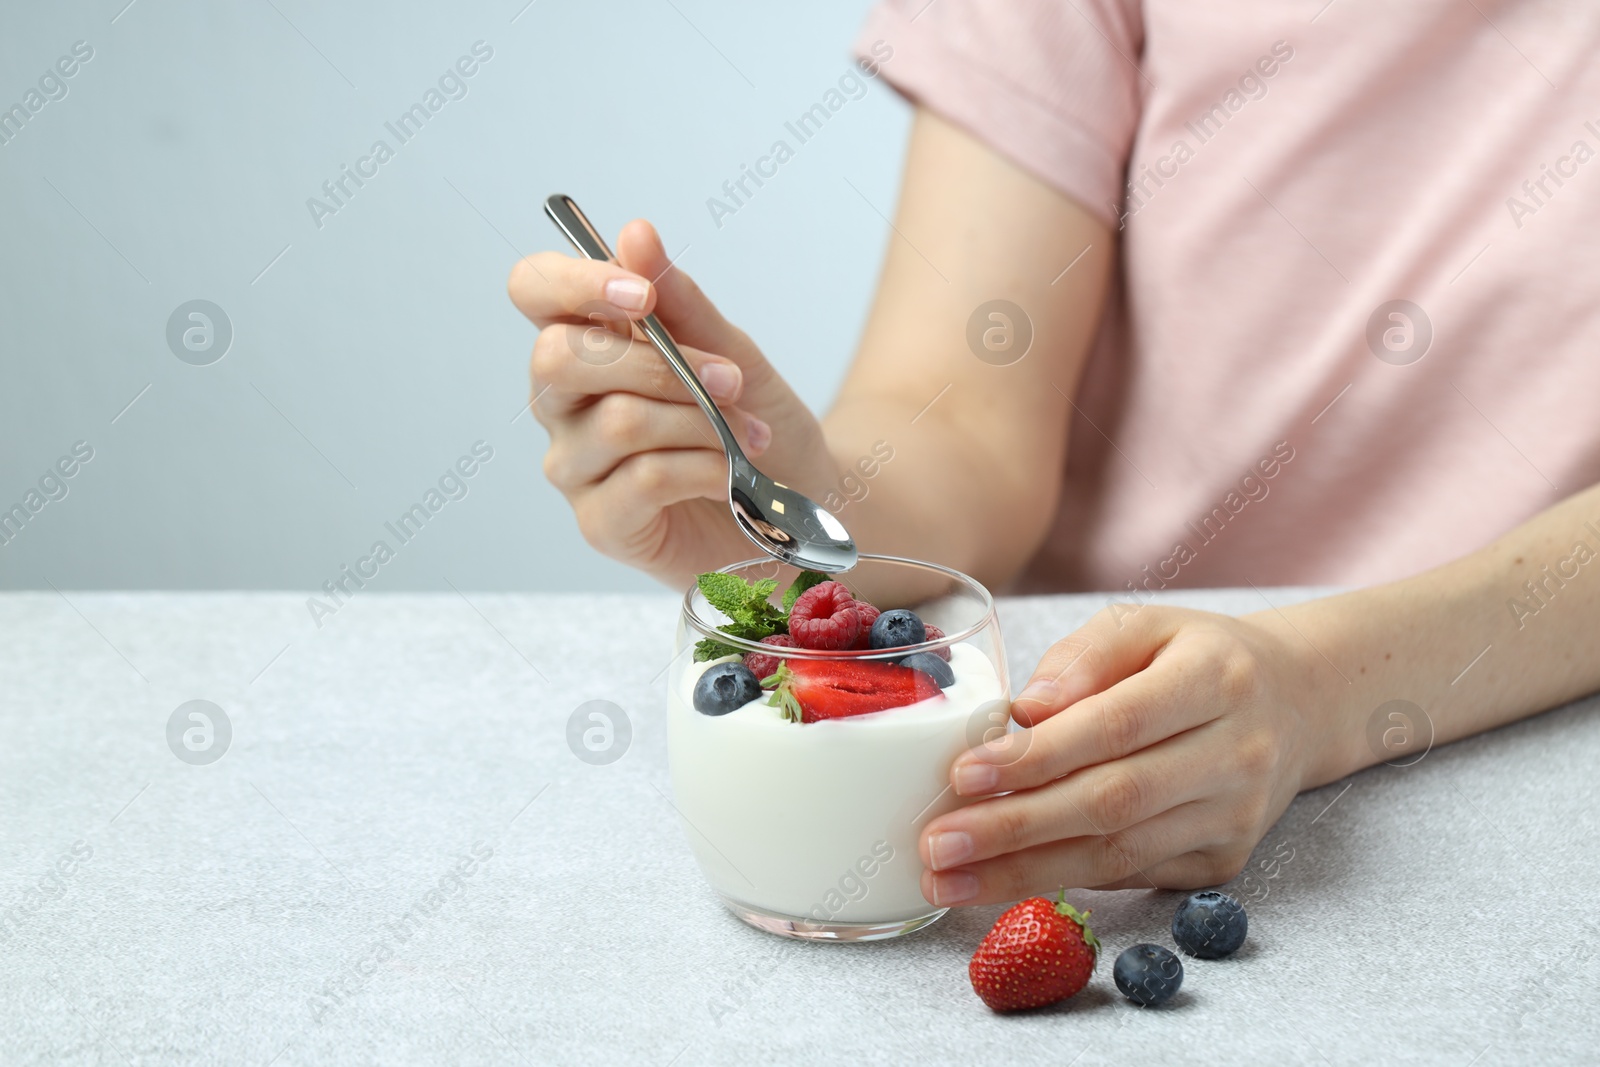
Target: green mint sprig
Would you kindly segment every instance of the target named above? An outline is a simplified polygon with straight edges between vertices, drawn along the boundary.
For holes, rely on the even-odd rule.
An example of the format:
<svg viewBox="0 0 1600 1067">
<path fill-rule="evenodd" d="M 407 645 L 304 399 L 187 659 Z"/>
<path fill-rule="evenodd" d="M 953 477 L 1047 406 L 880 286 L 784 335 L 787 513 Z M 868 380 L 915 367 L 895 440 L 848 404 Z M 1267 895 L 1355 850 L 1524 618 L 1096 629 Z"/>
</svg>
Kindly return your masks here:
<svg viewBox="0 0 1600 1067">
<path fill-rule="evenodd" d="M 709 603 L 728 617 L 733 624 L 748 630 L 763 629 L 762 637 L 776 632 L 779 625 L 786 625 L 787 613 L 773 605 L 768 598 L 776 589 L 776 579 L 766 579 L 753 583 L 731 574 L 715 572 L 697 576 L 697 585 Z"/>
</svg>

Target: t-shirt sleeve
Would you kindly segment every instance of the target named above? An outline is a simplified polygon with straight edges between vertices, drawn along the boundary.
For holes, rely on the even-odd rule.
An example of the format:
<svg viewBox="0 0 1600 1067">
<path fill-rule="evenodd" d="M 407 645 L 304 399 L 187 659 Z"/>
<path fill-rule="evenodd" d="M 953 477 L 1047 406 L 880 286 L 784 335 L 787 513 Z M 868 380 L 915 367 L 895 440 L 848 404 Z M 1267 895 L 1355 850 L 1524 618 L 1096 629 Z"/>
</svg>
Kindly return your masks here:
<svg viewBox="0 0 1600 1067">
<path fill-rule="evenodd" d="M 1115 226 L 1119 217 L 1126 163 L 1141 109 L 1143 27 L 1139 0 L 878 0 L 855 42 L 855 54 L 904 96 L 964 128 L 1001 154 Z"/>
</svg>

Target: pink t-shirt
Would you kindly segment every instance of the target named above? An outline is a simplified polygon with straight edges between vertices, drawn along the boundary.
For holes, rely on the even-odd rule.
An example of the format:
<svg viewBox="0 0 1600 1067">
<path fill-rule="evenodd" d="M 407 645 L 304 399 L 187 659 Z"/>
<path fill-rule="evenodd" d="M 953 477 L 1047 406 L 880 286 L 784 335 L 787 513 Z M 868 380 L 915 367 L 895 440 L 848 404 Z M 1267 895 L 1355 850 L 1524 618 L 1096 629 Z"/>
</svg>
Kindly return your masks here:
<svg viewBox="0 0 1600 1067">
<path fill-rule="evenodd" d="M 856 47 L 866 57 L 877 41 L 883 79 L 1120 228 L 1120 280 L 1079 389 L 1062 501 L 1052 534 L 1017 584 L 1017 591 L 1377 582 L 1404 576 L 1475 550 L 1540 510 L 1600 480 L 1600 2 L 1592 0 L 1331 0 L 1075 0 L 1069 1 L 885 0 L 871 13 Z"/>
</svg>

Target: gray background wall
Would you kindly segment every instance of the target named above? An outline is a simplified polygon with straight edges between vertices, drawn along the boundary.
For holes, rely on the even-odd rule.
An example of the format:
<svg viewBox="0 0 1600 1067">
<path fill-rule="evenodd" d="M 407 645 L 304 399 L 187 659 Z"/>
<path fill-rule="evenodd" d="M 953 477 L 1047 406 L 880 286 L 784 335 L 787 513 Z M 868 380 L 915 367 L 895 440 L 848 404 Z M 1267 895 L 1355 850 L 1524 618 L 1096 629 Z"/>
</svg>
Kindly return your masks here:
<svg viewBox="0 0 1600 1067">
<path fill-rule="evenodd" d="M 866 0 L 828 0 L 798 8 L 709 0 L 318 4 L 309 0 L 118 0 L 46 5 L 6 0 L 0 14 L 0 108 L 10 108 L 80 39 L 94 54 L 0 151 L 0 511 L 18 502 L 81 439 L 95 455 L 0 553 L 0 588 L 315 588 L 359 556 L 478 439 L 494 447 L 494 459 L 379 574 L 380 589 L 649 589 L 654 583 L 593 553 L 538 468 L 546 434 L 524 411 L 532 330 L 505 298 L 505 277 L 518 254 L 563 246 L 539 205 L 553 190 L 574 194 L 609 236 L 635 215 L 654 219 L 683 266 L 755 337 L 814 406 L 826 405 L 851 354 L 881 258 L 899 168 L 908 110 L 881 82 L 843 108 L 742 210 L 716 227 L 705 203 L 845 73 Z M 233 325 L 231 349 L 210 366 L 181 362 L 167 346 L 168 316 L 193 298 L 215 302 Z M 384 130 L 480 39 L 494 54 L 408 144 Z M 319 230 L 305 202 L 382 137 L 396 152 Z"/>
</svg>

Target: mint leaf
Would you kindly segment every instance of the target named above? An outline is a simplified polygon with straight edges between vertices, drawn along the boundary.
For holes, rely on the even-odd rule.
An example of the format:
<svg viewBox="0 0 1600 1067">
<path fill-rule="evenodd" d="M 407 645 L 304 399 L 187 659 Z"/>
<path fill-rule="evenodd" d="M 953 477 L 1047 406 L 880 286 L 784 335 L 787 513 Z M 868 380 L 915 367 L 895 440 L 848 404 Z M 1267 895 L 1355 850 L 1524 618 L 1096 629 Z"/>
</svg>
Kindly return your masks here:
<svg viewBox="0 0 1600 1067">
<path fill-rule="evenodd" d="M 772 633 L 787 631 L 787 613 L 763 600 L 760 604 L 751 606 L 749 612 L 742 621 L 763 631 L 759 636 L 766 636 Z"/>
<path fill-rule="evenodd" d="M 732 621 L 718 628 L 733 636 L 754 641 L 787 629 L 787 613 L 767 599 L 776 591 L 777 579 L 764 579 L 753 584 L 731 574 L 714 572 L 697 576 L 697 584 L 707 601 Z"/>
<path fill-rule="evenodd" d="M 741 620 L 757 626 L 777 627 L 786 623 L 786 612 L 772 604 L 769 598 L 776 589 L 777 584 L 776 579 L 765 579 L 749 585 L 747 599 L 742 613 L 737 617 Z"/>
<path fill-rule="evenodd" d="M 723 657 L 729 655 L 739 654 L 740 650 L 732 646 L 707 638 L 696 642 L 693 657 L 694 662 L 702 662 Z"/>
<path fill-rule="evenodd" d="M 697 575 L 697 586 L 710 604 L 731 619 L 738 619 L 746 613 L 750 598 L 751 585 L 736 575 L 716 572 Z"/>
<path fill-rule="evenodd" d="M 742 621 L 727 624 L 718 628 L 722 632 L 734 637 L 756 642 L 769 635 L 773 632 L 767 625 Z"/>
<path fill-rule="evenodd" d="M 783 611 L 789 612 L 800 595 L 816 585 L 832 579 L 827 574 L 812 570 L 802 570 L 793 581 L 783 596 Z"/>
</svg>

